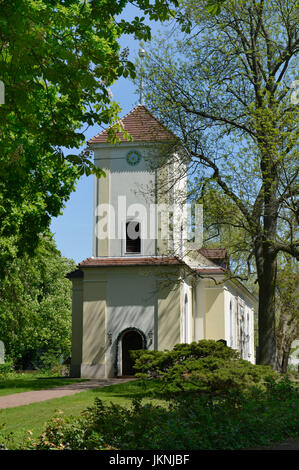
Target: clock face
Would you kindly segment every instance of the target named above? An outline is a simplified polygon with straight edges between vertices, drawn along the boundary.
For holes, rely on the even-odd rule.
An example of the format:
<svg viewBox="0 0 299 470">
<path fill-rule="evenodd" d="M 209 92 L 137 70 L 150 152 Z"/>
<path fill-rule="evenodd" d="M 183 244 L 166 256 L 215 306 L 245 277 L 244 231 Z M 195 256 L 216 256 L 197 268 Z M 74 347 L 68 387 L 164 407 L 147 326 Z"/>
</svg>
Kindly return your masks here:
<svg viewBox="0 0 299 470">
<path fill-rule="evenodd" d="M 129 151 L 127 154 L 126 159 L 128 163 L 129 164 L 133 166 L 137 165 L 140 161 L 142 157 L 140 152 L 133 150 L 134 151 Z"/>
</svg>

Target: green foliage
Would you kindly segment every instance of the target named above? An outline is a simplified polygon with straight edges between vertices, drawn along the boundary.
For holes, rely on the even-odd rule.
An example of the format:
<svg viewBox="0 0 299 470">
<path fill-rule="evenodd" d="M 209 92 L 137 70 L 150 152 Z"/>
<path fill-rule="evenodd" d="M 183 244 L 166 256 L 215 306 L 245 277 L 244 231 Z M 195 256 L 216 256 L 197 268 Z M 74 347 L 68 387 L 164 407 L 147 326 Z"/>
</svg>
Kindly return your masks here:
<svg viewBox="0 0 299 470">
<path fill-rule="evenodd" d="M 0 243 L 1 276 L 14 257 L 26 252 L 32 252 L 38 242 L 38 235 L 48 228 L 51 218 L 58 215 L 75 187 L 75 182 L 81 175 L 94 173 L 99 177 L 104 176 L 104 172 L 93 164 L 90 149 L 85 149 L 77 154 L 70 153 L 71 149 L 79 149 L 84 143 L 83 127 L 95 125 L 112 125 L 117 122 L 120 109 L 119 105 L 110 99 L 108 87 L 120 77 L 135 77 L 135 67 L 119 45 L 119 38 L 125 34 L 134 34 L 137 39 L 149 40 L 150 28 L 145 23 L 146 16 L 153 20 L 167 20 L 175 17 L 179 24 L 188 29 L 188 20 L 170 7 L 178 7 L 178 0 L 156 0 L 152 2 L 141 0 L 135 2 L 140 9 L 140 14 L 133 21 L 117 20 L 129 2 L 125 0 L 92 0 L 71 0 L 66 2 L 59 0 L 0 0 L 1 17 L 0 22 L 0 79 L 5 86 L 5 101 L 0 107 Z M 115 143 L 116 129 L 110 140 Z"/>
<path fill-rule="evenodd" d="M 254 365 L 247 361 L 240 359 L 239 353 L 221 342 L 210 340 L 203 340 L 189 344 L 177 344 L 172 351 L 135 351 L 131 353 L 135 360 L 136 376 L 145 380 L 155 378 L 160 380 L 162 389 L 174 392 L 179 390 L 184 391 L 196 388 L 199 392 L 211 395 L 224 395 L 228 389 L 232 391 L 243 391 L 255 384 L 263 384 L 265 377 L 270 376 L 278 376 L 270 367 Z"/>
<path fill-rule="evenodd" d="M 29 447 L 37 450 L 60 449 L 105 449 L 136 450 L 163 449 L 167 450 L 230 449 L 242 449 L 267 444 L 271 441 L 278 441 L 286 438 L 299 436 L 299 399 L 298 388 L 294 387 L 286 378 L 278 382 L 269 380 L 264 391 L 254 387 L 248 394 L 227 391 L 226 397 L 216 399 L 211 397 L 191 395 L 170 402 L 169 407 L 149 404 L 142 404 L 140 400 L 134 400 L 129 408 L 112 404 L 105 406 L 99 399 L 79 418 L 71 420 L 55 416 L 36 442 L 31 442 Z"/>
<path fill-rule="evenodd" d="M 221 8 L 222 4 L 227 0 L 207 0 L 207 3 L 206 8 L 208 12 L 209 13 L 214 16 L 215 15 L 219 14 L 221 12 Z"/>
<path fill-rule="evenodd" d="M 38 443 L 33 443 L 29 441 L 28 447 L 37 450 L 66 450 L 70 449 L 83 450 L 104 450 L 104 442 L 99 433 L 95 435 L 86 427 L 86 422 L 84 418 L 79 418 L 74 422 L 73 418 L 64 417 L 58 412 L 47 425 L 44 433 L 40 437 Z"/>
<path fill-rule="evenodd" d="M 71 321 L 71 284 L 65 277 L 67 273 L 74 269 L 76 263 L 61 256 L 50 236 L 49 237 L 41 239 L 38 248 L 34 257 L 24 256 L 16 260 L 7 271 L 0 287 L 0 324 L 1 338 L 5 345 L 6 354 L 14 363 L 17 368 L 30 367 L 30 368 L 47 367 L 59 362 L 62 357 L 70 355 Z"/>
<path fill-rule="evenodd" d="M 6 362 L 2 364 L 0 364 L 0 380 L 2 380 L 6 378 L 13 370 L 13 363 L 11 362 Z"/>
</svg>

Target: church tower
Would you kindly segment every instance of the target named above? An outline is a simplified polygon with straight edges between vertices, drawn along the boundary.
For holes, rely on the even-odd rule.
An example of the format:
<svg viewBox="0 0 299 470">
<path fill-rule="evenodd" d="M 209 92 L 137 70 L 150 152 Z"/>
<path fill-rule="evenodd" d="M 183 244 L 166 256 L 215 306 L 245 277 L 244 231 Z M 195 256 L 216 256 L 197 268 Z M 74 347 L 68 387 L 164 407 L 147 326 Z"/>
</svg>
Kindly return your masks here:
<svg viewBox="0 0 299 470">
<path fill-rule="evenodd" d="M 121 144 L 113 146 L 107 142 L 108 134 L 106 130 L 88 141 L 94 152 L 95 164 L 105 171 L 107 178 L 95 179 L 93 257 L 118 257 L 167 255 L 182 252 L 182 239 L 179 212 L 181 211 L 179 201 L 181 201 L 181 209 L 186 196 L 186 162 L 174 151 L 177 138 L 159 122 L 144 105 L 138 105 L 127 115 L 121 121 L 124 130 L 128 132 L 133 140 L 129 141 L 124 139 L 122 133 L 117 134 Z M 174 214 L 174 200 L 176 201 Z"/>
</svg>

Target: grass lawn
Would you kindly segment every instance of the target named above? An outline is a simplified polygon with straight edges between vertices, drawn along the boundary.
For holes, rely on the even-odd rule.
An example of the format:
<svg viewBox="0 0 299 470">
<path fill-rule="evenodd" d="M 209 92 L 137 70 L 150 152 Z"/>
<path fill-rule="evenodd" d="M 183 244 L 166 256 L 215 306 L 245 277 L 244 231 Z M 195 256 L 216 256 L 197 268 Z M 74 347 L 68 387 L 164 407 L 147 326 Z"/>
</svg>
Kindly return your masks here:
<svg viewBox="0 0 299 470">
<path fill-rule="evenodd" d="M 151 397 L 151 393 L 156 388 L 154 383 L 144 391 L 138 380 L 133 382 L 123 383 L 78 393 L 74 395 L 22 406 L 14 408 L 0 409 L 0 445 L 3 441 L 2 436 L 12 433 L 12 438 L 10 444 L 5 443 L 8 448 L 12 449 L 21 444 L 26 437 L 36 438 L 44 429 L 44 424 L 54 415 L 59 411 L 63 411 L 64 416 L 77 416 L 89 406 L 93 404 L 95 397 L 99 398 L 104 402 L 111 402 L 129 406 L 133 398 L 140 397 L 144 398 L 144 400 L 159 403 L 163 403 L 162 401 Z M 27 432 L 31 431 L 32 435 Z"/>
<path fill-rule="evenodd" d="M 77 382 L 86 381 L 82 379 L 74 379 L 67 377 L 62 377 L 50 376 L 45 374 L 33 373 L 23 373 L 17 374 L 15 373 L 8 377 L 0 379 L 0 396 L 3 396 L 18 393 L 31 391 L 40 390 L 51 388 L 56 386 L 65 385 Z"/>
</svg>

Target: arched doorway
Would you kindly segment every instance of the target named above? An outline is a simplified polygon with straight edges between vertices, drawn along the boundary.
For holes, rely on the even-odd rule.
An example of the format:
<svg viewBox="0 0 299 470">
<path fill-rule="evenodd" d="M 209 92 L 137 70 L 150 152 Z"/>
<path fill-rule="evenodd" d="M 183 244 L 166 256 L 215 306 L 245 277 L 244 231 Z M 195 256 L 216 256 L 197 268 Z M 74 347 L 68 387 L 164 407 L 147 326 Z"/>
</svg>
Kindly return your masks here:
<svg viewBox="0 0 299 470">
<path fill-rule="evenodd" d="M 115 376 L 134 375 L 133 362 L 130 356 L 129 352 L 130 350 L 145 349 L 147 348 L 147 343 L 145 334 L 140 330 L 134 327 L 129 327 L 121 332 L 118 336 L 116 343 L 115 368 Z"/>
<path fill-rule="evenodd" d="M 114 368 L 115 366 L 115 376 L 135 375 L 135 371 L 133 368 L 133 362 L 128 351 L 132 350 L 143 349 L 147 349 L 147 339 L 145 333 L 141 330 L 135 327 L 129 327 L 119 333 L 116 342 L 116 350 Z"/>
<path fill-rule="evenodd" d="M 122 375 L 128 376 L 136 374 L 133 368 L 134 362 L 130 355 L 130 350 L 138 350 L 144 348 L 144 343 L 143 339 L 141 335 L 138 331 L 133 330 L 129 330 L 123 334 L 122 339 Z"/>
</svg>

